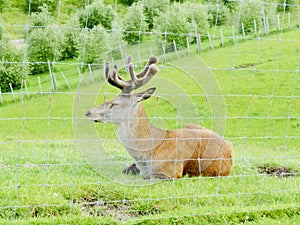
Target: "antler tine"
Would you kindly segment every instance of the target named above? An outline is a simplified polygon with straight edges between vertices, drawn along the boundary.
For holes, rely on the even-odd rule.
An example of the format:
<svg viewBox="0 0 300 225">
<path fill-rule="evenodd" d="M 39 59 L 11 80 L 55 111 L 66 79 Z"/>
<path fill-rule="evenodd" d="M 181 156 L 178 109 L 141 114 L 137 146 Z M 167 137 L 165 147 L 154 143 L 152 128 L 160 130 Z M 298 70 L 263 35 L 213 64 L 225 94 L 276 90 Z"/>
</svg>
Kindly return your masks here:
<svg viewBox="0 0 300 225">
<path fill-rule="evenodd" d="M 132 56 L 129 55 L 128 58 L 127 63 L 128 61 L 128 67 L 130 75 L 132 81 L 136 80 L 136 77 L 132 61 Z"/>
<path fill-rule="evenodd" d="M 156 64 L 158 60 L 157 59 L 155 56 L 151 56 L 148 61 L 142 72 L 141 72 L 138 74 L 135 73 L 134 68 L 132 62 L 132 57 L 130 56 L 128 56 L 128 64 L 129 72 L 131 77 L 131 81 L 132 80 L 134 81 L 144 77 L 145 75 L 148 71 L 150 65 L 155 64 Z"/>
<path fill-rule="evenodd" d="M 106 63 L 105 72 L 105 76 L 109 83 L 114 86 L 122 90 L 123 93 L 129 93 L 133 90 L 138 88 L 144 85 L 152 79 L 152 78 L 159 70 L 156 64 L 157 64 L 158 60 L 155 56 L 151 56 L 148 61 L 144 69 L 141 73 L 137 74 L 135 73 L 134 68 L 132 62 L 132 57 L 128 55 L 128 65 L 130 76 L 131 76 L 131 80 L 125 81 L 119 74 L 117 65 L 115 64 L 111 76 L 109 73 L 109 67 L 110 67 L 109 63 Z"/>
<path fill-rule="evenodd" d="M 152 65 L 148 66 L 148 69 L 145 75 L 144 74 L 144 78 L 135 80 L 134 83 L 134 89 L 136 89 L 144 85 L 150 81 L 159 70 L 156 64 L 150 64 Z"/>
<path fill-rule="evenodd" d="M 145 76 L 146 72 L 147 73 L 150 66 L 150 65 L 155 64 L 157 64 L 158 60 L 155 56 L 150 56 L 148 61 L 146 65 L 147 66 L 145 66 L 143 71 L 136 75 L 137 78 L 141 78 Z"/>
<path fill-rule="evenodd" d="M 110 64 L 108 63 L 106 63 L 105 68 L 105 77 L 107 81 L 109 78 L 109 68 Z"/>
<path fill-rule="evenodd" d="M 108 81 L 111 85 L 116 87 L 122 90 L 126 87 L 131 85 L 128 83 L 130 82 L 125 81 L 119 74 L 117 65 L 115 64 L 111 76 L 109 73 L 109 63 L 106 63 L 105 72 L 105 76 Z"/>
<path fill-rule="evenodd" d="M 158 72 L 158 68 L 156 64 L 158 61 L 158 60 L 155 56 L 151 56 L 148 61 L 142 72 L 138 74 L 136 74 L 134 70 L 133 65 L 131 62 L 132 59 L 130 55 L 128 58 L 128 60 L 129 66 L 128 66 L 131 78 L 131 82 L 133 82 L 133 89 L 136 89 L 144 85 L 149 81 L 151 80 L 154 75 Z"/>
</svg>

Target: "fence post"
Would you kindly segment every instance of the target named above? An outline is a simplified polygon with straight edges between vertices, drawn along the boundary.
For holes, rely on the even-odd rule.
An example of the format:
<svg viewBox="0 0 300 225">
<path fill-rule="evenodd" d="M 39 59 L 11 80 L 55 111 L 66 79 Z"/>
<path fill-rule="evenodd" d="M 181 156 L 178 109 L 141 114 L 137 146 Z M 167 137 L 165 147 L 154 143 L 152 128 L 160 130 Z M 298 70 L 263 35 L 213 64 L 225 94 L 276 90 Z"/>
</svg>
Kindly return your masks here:
<svg viewBox="0 0 300 225">
<path fill-rule="evenodd" d="M 202 52 L 202 46 L 201 39 L 201 35 L 199 34 L 196 35 L 197 46 L 198 52 Z"/>
<path fill-rule="evenodd" d="M 188 52 L 190 52 L 190 49 L 189 38 L 190 37 L 186 36 L 187 46 Z"/>
<path fill-rule="evenodd" d="M 15 102 L 16 102 L 16 99 L 14 93 L 13 88 L 11 83 L 9 83 L 10 91 L 11 89 L 12 96 Z"/>
<path fill-rule="evenodd" d="M 82 84 L 82 76 L 79 66 L 78 69 L 78 74 L 80 79 L 79 82 L 80 87 Z"/>
<path fill-rule="evenodd" d="M 224 41 L 223 32 L 221 26 L 220 29 L 220 34 L 221 46 L 225 46 Z"/>
<path fill-rule="evenodd" d="M 47 60 L 48 64 L 48 68 L 50 77 L 50 81 L 52 88 L 52 90 L 55 90 L 53 77 L 52 74 L 51 69 L 50 62 L 51 61 Z"/>
<path fill-rule="evenodd" d="M 173 44 L 175 53 L 178 58 L 177 45 L 176 47 L 176 42 L 173 38 Z"/>
<path fill-rule="evenodd" d="M 209 32 L 207 32 L 209 42 L 210 46 L 210 49 L 213 50 L 213 46 L 210 36 Z"/>
<path fill-rule="evenodd" d="M 27 85 L 26 80 L 23 80 L 23 83 L 25 87 L 26 96 L 29 97 L 29 95 Z"/>
<path fill-rule="evenodd" d="M 3 101 L 1 88 L 0 86 L 0 101 L 2 105 L 3 103 Z"/>
<path fill-rule="evenodd" d="M 40 79 L 40 76 L 37 77 L 38 81 L 39 91 L 40 95 L 42 95 L 42 87 Z"/>
<path fill-rule="evenodd" d="M 270 33 L 269 24 L 269 20 L 267 16 L 266 18 L 266 27 L 267 35 L 271 34 Z"/>
<path fill-rule="evenodd" d="M 61 76 L 62 76 L 68 88 L 70 89 L 70 85 L 69 84 L 66 77 L 65 76 L 63 72 L 61 72 Z"/>
<path fill-rule="evenodd" d="M 280 21 L 280 15 L 278 12 L 277 17 L 277 27 L 279 31 L 281 30 Z"/>
<path fill-rule="evenodd" d="M 263 19 L 264 25 L 264 30 L 266 37 L 268 34 L 268 17 L 264 17 Z"/>
<path fill-rule="evenodd" d="M 92 83 L 94 83 L 94 80 L 91 67 L 91 64 L 88 64 L 89 73 L 90 77 Z"/>
<path fill-rule="evenodd" d="M 164 43 L 162 43 L 162 47 L 164 59 L 164 63 L 166 60 L 166 55 Z"/>
<path fill-rule="evenodd" d="M 254 29 L 256 37 L 258 35 L 257 28 L 257 24 L 255 19 L 254 21 Z"/>
<path fill-rule="evenodd" d="M 245 37 L 245 35 L 244 24 L 242 22 L 241 24 L 243 37 Z"/>
<path fill-rule="evenodd" d="M 57 82 L 55 73 L 50 73 L 52 74 L 53 86 L 54 89 L 53 90 L 57 92 L 58 90 Z"/>
</svg>

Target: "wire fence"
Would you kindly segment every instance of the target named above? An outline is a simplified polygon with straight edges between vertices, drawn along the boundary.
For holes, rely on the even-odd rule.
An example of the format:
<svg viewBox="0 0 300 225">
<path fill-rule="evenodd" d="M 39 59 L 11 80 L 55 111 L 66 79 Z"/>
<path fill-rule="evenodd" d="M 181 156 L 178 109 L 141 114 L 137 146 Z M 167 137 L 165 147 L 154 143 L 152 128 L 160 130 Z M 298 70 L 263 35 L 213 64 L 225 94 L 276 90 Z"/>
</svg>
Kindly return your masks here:
<svg viewBox="0 0 300 225">
<path fill-rule="evenodd" d="M 165 27 L 165 31 L 142 29 L 142 17 L 138 16 L 140 22 L 137 29 L 128 30 L 117 23 L 119 17 L 125 20 L 128 8 L 115 2 L 109 6 L 114 12 L 112 20 L 114 25 L 109 29 L 105 28 L 114 47 L 97 56 L 105 43 L 95 44 L 96 36 L 89 36 L 93 28 L 88 27 L 91 8 L 86 7 L 81 11 L 85 13 L 85 27 L 74 27 L 64 19 L 67 5 L 65 1 L 59 0 L 54 13 L 55 24 L 34 25 L 33 1 L 29 1 L 26 21 L 10 23 L 8 13 L 3 9 L 1 27 L 10 43 L 17 47 L 20 60 L 2 58 L 0 63 L 1 83 L 5 83 L 5 65 L 21 65 L 21 74 L 20 84 L 9 83 L 5 90 L 1 84 L 0 94 L 0 220 L 4 223 L 19 224 L 18 220 L 29 223 L 33 221 L 66 224 L 72 223 L 141 222 L 148 220 L 159 222 L 174 222 L 229 223 L 236 215 L 249 222 L 257 214 L 259 218 L 281 211 L 292 216 L 299 212 L 300 146 L 300 81 L 299 77 L 300 49 L 299 29 L 300 25 L 299 3 L 286 1 L 276 3 L 269 1 L 258 1 L 262 7 L 259 19 L 255 18 L 250 22 L 242 17 L 249 11 L 242 11 L 245 4 L 253 1 L 231 1 L 235 8 L 228 10 L 228 21 L 221 25 L 217 24 L 223 13 L 220 1 L 211 3 L 213 23 L 204 31 L 198 32 L 193 26 L 186 32 L 171 29 L 172 7 L 185 3 L 167 3 Z M 132 159 L 132 152 L 127 152 L 129 137 L 122 139 L 118 126 L 111 124 L 109 120 L 102 123 L 93 123 L 86 118 L 86 112 L 118 95 L 120 91 L 109 85 L 104 76 L 106 62 L 118 64 L 121 76 L 128 80 L 130 68 L 126 58 L 132 54 L 135 70 L 142 71 L 150 55 L 157 55 L 159 73 L 145 86 L 158 88 L 150 99 L 142 103 L 150 123 L 162 131 L 180 129 L 189 123 L 199 124 L 218 133 L 233 146 L 233 167 L 228 176 L 191 176 L 187 174 L 180 179 L 158 180 L 144 179 L 143 175 L 125 175 L 121 172 L 134 162 L 139 166 L 143 163 L 176 162 L 185 161 L 190 158 L 176 158 L 166 155 L 158 159 Z M 31 31 L 45 28 L 54 28 L 54 39 L 51 58 L 30 59 Z M 83 42 L 83 47 L 78 47 L 76 57 L 58 59 L 63 52 L 58 51 L 62 32 L 67 31 L 82 31 L 75 34 L 75 39 Z M 167 136 L 148 139 L 142 135 L 136 141 L 165 141 Z M 31 68 L 35 65 L 43 65 L 47 69 L 34 75 Z M 117 39 L 130 34 L 138 35 L 134 42 Z M 149 8 L 148 1 L 138 1 L 144 12 Z M 85 61 L 95 50 L 96 61 Z M 197 11 L 192 11 L 192 21 L 196 21 Z M 273 14 L 267 13 L 272 9 L 278 7 Z M 177 143 L 178 137 L 168 138 Z M 134 119 L 127 117 L 136 123 L 142 118 Z M 86 6 L 93 3 L 88 1 L 81 6 Z M 96 27 L 96 31 L 102 33 L 102 28 Z M 139 151 L 143 151 L 144 145 L 139 145 Z M 181 147 L 176 146 L 177 151 L 182 153 Z M 207 159 L 200 159 L 203 166 Z M 93 41 L 92 49 L 87 45 Z M 245 213 L 252 216 L 246 218 Z"/>
</svg>

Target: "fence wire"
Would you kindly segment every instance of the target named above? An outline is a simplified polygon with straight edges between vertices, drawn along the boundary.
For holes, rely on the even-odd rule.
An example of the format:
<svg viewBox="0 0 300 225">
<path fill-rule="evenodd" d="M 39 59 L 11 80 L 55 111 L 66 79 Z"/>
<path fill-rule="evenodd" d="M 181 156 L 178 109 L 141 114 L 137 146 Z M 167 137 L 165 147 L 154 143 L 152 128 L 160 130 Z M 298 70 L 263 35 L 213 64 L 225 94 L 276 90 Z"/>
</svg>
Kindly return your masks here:
<svg viewBox="0 0 300 225">
<path fill-rule="evenodd" d="M 105 43 L 90 47 L 89 43 L 103 31 L 102 27 L 92 28 L 88 27 L 91 8 L 86 6 L 98 1 L 81 1 L 81 9 L 67 8 L 66 1 L 59 0 L 53 14 L 54 24 L 33 25 L 36 13 L 31 11 L 34 1 L 28 1 L 27 19 L 10 22 L 7 10 L 3 9 L 0 27 L 8 40 L 21 56 L 21 60 L 7 60 L 4 56 L 0 60 L 0 77 L 3 84 L 7 76 L 1 67 L 21 64 L 22 74 L 19 84 L 10 83 L 7 89 L 0 85 L 0 221 L 15 224 L 19 220 L 30 221 L 43 218 L 49 221 L 54 217 L 56 223 L 70 223 L 70 218 L 77 223 L 84 223 L 82 219 L 90 219 L 96 223 L 100 221 L 120 222 L 152 220 L 157 222 L 187 218 L 195 222 L 201 216 L 223 216 L 241 213 L 265 213 L 278 210 L 299 211 L 300 148 L 300 80 L 299 76 L 300 50 L 299 30 L 300 26 L 299 5 L 296 1 L 289 2 L 257 1 L 261 4 L 259 21 L 253 19 L 249 25 L 243 7 L 250 1 L 228 1 L 236 7 L 225 12 L 229 15 L 226 23 L 219 24 L 224 15 L 223 1 L 212 1 L 206 7 L 212 7 L 209 17 L 215 19 L 205 32 L 196 30 L 194 23 L 187 32 L 172 30 L 172 15 L 168 13 L 174 5 L 185 4 L 168 2 L 165 20 L 159 22 L 165 25 L 165 30 L 145 30 L 140 14 L 138 27 L 127 30 L 119 24 L 131 10 L 116 1 L 108 5 L 113 12 L 112 27 L 104 29 L 112 47 L 100 56 L 97 52 Z M 118 127 L 109 123 L 93 123 L 86 119 L 85 112 L 118 95 L 119 91 L 109 86 L 104 77 L 105 62 L 118 64 L 121 75 L 129 79 L 126 56 L 133 55 L 135 70 L 142 70 L 149 56 L 156 55 L 159 60 L 158 67 L 160 71 L 147 87 L 158 87 L 154 95 L 143 104 L 150 122 L 162 130 L 180 129 L 191 121 L 218 132 L 226 140 L 232 144 L 234 165 L 229 176 L 206 177 L 202 176 L 191 177 L 187 175 L 179 179 L 171 179 L 167 181 L 150 181 L 138 175 L 123 175 L 122 170 L 134 161 L 118 137 Z M 54 43 L 50 46 L 51 58 L 31 61 L 29 50 L 33 44 L 31 35 L 33 30 L 51 29 Z M 75 39 L 81 42 L 74 57 L 61 59 L 60 45 L 62 36 L 66 31 L 76 32 Z M 67 21 L 76 15 L 78 9 L 85 13 L 85 27 L 79 27 Z M 146 12 L 150 1 L 142 0 L 130 7 L 140 6 Z M 32 74 L 36 65 L 46 66 L 46 70 L 40 73 Z M 128 35 L 138 36 L 132 43 L 121 38 Z M 190 20 L 196 23 L 197 10 L 190 12 Z M 92 62 L 86 59 L 96 53 L 96 60 Z M 275 15 L 267 13 L 274 7 L 278 9 Z M 74 15 L 66 14 L 67 10 L 73 11 Z M 194 4 L 199 1 L 189 1 Z"/>
</svg>

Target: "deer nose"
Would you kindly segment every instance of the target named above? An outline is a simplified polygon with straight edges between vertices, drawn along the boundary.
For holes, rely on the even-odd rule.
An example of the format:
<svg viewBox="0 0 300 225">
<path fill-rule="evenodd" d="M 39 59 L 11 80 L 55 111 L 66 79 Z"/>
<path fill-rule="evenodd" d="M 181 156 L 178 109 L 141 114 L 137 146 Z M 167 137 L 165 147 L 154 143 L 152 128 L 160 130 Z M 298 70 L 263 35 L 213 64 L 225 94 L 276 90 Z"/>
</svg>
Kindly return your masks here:
<svg viewBox="0 0 300 225">
<path fill-rule="evenodd" d="M 89 111 L 87 111 L 85 115 L 88 117 L 89 116 L 91 116 L 91 112 Z"/>
</svg>

